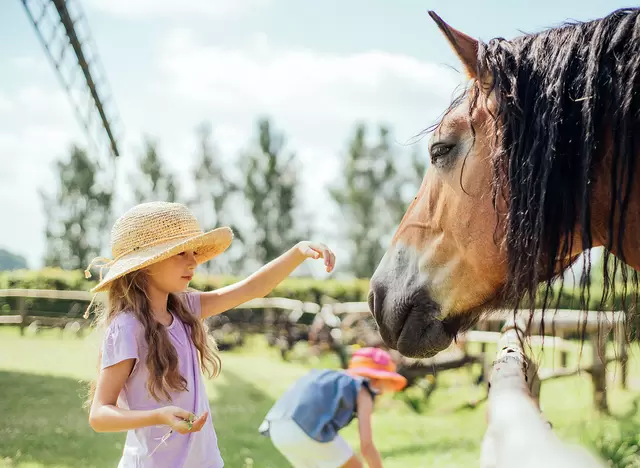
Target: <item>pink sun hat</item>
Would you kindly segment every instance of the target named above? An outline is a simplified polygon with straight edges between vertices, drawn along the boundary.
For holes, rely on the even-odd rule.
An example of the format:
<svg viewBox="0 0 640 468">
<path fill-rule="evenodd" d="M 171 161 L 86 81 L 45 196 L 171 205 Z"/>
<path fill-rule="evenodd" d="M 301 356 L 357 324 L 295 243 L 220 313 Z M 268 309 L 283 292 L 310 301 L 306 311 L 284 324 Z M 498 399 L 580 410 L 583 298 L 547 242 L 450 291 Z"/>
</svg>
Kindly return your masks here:
<svg viewBox="0 0 640 468">
<path fill-rule="evenodd" d="M 353 353 L 349 364 L 348 371 L 355 374 L 365 377 L 386 380 L 392 383 L 395 391 L 401 391 L 407 384 L 407 379 L 396 372 L 396 365 L 393 361 L 389 353 L 381 349 L 373 347 L 367 347 L 359 349 Z"/>
</svg>

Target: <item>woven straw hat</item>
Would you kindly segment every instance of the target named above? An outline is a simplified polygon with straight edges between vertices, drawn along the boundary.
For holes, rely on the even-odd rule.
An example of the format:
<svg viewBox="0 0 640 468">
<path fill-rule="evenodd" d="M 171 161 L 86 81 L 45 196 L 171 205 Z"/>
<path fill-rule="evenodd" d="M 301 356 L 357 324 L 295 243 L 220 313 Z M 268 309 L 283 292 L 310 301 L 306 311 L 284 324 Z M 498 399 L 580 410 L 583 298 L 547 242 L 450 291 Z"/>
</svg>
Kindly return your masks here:
<svg viewBox="0 0 640 468">
<path fill-rule="evenodd" d="M 187 250 L 195 250 L 197 264 L 204 263 L 225 251 L 229 246 L 233 238 L 233 231 L 228 227 L 221 227 L 205 233 L 200 227 L 196 218 L 187 207 L 179 203 L 157 202 L 150 202 L 137 205 L 129 210 L 116 221 L 111 232 L 111 245 L 113 260 L 100 257 L 94 259 L 85 271 L 85 276 L 89 279 L 91 266 L 97 265 L 100 270 L 100 282 L 90 292 L 107 291 L 112 281 L 127 274 L 163 260 Z M 107 274 L 102 278 L 103 268 L 108 268 Z"/>
</svg>

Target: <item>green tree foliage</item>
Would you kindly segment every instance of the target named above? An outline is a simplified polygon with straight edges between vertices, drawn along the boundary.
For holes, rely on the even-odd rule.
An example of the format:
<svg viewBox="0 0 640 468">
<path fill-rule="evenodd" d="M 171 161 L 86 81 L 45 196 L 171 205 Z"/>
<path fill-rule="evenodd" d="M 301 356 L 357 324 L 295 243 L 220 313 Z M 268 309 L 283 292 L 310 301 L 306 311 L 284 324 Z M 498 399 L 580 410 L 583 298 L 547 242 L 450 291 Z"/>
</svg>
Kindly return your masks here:
<svg viewBox="0 0 640 468">
<path fill-rule="evenodd" d="M 301 231 L 295 218 L 298 206 L 298 192 L 299 186 L 297 161 L 295 154 L 286 150 L 285 138 L 283 134 L 276 132 L 268 119 L 261 119 L 258 123 L 257 141 L 250 150 L 243 155 L 242 164 L 245 183 L 244 188 L 244 195 L 248 204 L 253 223 L 252 234 L 254 246 L 252 258 L 262 264 L 278 256 L 301 239 Z"/>
<path fill-rule="evenodd" d="M 135 203 L 141 203 L 151 201 L 160 201 L 175 202 L 179 200 L 179 186 L 175 175 L 167 171 L 161 158 L 158 151 L 158 145 L 156 141 L 146 137 L 144 144 L 144 150 L 139 160 L 138 172 L 130 175 L 130 186 L 132 187 Z"/>
<path fill-rule="evenodd" d="M 198 217 L 203 229 L 208 230 L 225 225 L 231 227 L 234 232 L 234 242 L 230 248 L 225 254 L 206 264 L 205 268 L 208 273 L 229 273 L 229 270 L 243 269 L 244 259 L 242 241 L 243 237 L 238 227 L 234 223 L 234 214 L 233 197 L 240 192 L 239 186 L 231 179 L 222 163 L 222 156 L 212 140 L 212 130 L 210 124 L 204 123 L 197 128 L 198 146 L 197 160 L 192 173 L 195 184 L 195 196 L 190 205 L 198 213 Z"/>
<path fill-rule="evenodd" d="M 27 269 L 27 261 L 23 256 L 12 253 L 5 249 L 0 249 L 0 271 L 16 270 L 21 269 Z"/>
<path fill-rule="evenodd" d="M 59 180 L 56 193 L 50 194 L 41 191 L 46 217 L 46 247 L 45 262 L 46 266 L 57 266 L 67 269 L 84 269 L 94 256 L 98 256 L 105 242 L 105 233 L 108 229 L 112 199 L 112 191 L 100 182 L 100 169 L 97 163 L 92 160 L 84 149 L 72 146 L 68 161 L 61 160 L 56 163 L 56 172 Z"/>
<path fill-rule="evenodd" d="M 402 156 L 390 146 L 390 131 L 382 125 L 378 130 L 377 141 L 374 145 L 367 142 L 367 130 L 365 124 L 358 124 L 346 155 L 341 177 L 330 189 L 330 195 L 339 208 L 342 220 L 338 225 L 343 226 L 344 237 L 348 242 L 351 255 L 348 268 L 356 277 L 370 277 L 384 254 L 389 238 L 405 213 L 409 200 L 414 196 L 421 181 L 425 169 L 418 152 L 414 152 L 409 167 L 403 169 L 400 163 Z"/>
</svg>

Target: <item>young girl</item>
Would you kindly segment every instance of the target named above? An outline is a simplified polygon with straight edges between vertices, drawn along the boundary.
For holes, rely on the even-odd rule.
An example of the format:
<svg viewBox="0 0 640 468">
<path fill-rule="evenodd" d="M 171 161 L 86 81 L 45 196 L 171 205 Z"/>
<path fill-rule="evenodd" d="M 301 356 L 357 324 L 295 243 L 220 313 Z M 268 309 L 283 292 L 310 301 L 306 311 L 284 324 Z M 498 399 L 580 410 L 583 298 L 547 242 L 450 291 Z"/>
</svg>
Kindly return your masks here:
<svg viewBox="0 0 640 468">
<path fill-rule="evenodd" d="M 108 292 L 107 307 L 98 319 L 106 328 L 101 353 L 100 371 L 91 395 L 89 423 L 94 430 L 100 432 L 128 431 L 119 467 L 216 468 L 223 466 L 213 425 L 209 420 L 210 409 L 200 370 L 212 377 L 219 372 L 221 362 L 207 342 L 207 335 L 202 320 L 230 309 L 251 299 L 265 296 L 307 258 L 323 258 L 328 273 L 334 268 L 335 256 L 324 244 L 301 242 L 241 282 L 210 292 L 185 292 L 197 265 L 214 258 L 228 248 L 234 235 L 227 227 L 204 233 L 192 213 L 183 204 L 154 202 L 137 205 L 116 221 L 111 233 L 113 260 L 95 259 L 102 262 L 99 283 L 91 292 Z M 102 269 L 106 267 L 110 269 L 103 280 Z"/>
<path fill-rule="evenodd" d="M 359 423 L 360 450 L 370 468 L 382 468 L 381 459 L 373 441 L 371 419 L 375 395 L 390 391 L 399 391 L 406 386 L 407 380 L 396 372 L 396 368 L 389 354 L 381 349 L 368 347 L 354 353 L 350 361 L 348 370 L 314 370 L 297 381 L 275 404 L 268 413 L 259 430 L 264 435 L 269 435 L 275 446 L 295 468 L 358 468 L 363 466 L 358 457 L 338 432 L 357 416 Z"/>
</svg>

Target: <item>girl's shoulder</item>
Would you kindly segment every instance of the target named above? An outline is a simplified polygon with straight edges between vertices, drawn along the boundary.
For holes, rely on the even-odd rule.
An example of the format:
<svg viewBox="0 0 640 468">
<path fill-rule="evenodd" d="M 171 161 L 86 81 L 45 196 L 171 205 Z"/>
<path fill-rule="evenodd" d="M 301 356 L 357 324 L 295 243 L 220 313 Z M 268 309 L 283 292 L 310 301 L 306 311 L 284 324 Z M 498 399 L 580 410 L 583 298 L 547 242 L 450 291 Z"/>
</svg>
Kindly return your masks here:
<svg viewBox="0 0 640 468">
<path fill-rule="evenodd" d="M 137 335 L 144 332 L 144 326 L 132 312 L 128 311 L 123 311 L 116 314 L 107 326 L 106 331 L 107 335 L 115 332 Z"/>
<path fill-rule="evenodd" d="M 351 373 L 346 370 L 342 369 L 337 369 L 333 372 L 340 374 L 340 378 L 346 380 L 354 385 L 358 392 L 364 387 L 370 394 L 374 398 L 377 394 L 371 385 L 371 380 L 367 377 L 358 375 Z"/>
<path fill-rule="evenodd" d="M 200 291 L 189 289 L 176 295 L 183 304 L 187 309 L 192 314 L 199 317 L 201 314 Z"/>
<path fill-rule="evenodd" d="M 123 311 L 115 315 L 107 326 L 103 337 L 102 348 L 101 366 L 103 369 L 118 363 L 126 359 L 136 359 L 132 373 L 137 369 L 137 365 L 140 354 L 140 345 L 144 346 L 144 328 L 134 314 Z"/>
<path fill-rule="evenodd" d="M 324 384 L 336 387 L 349 387 L 353 386 L 358 387 L 368 380 L 360 376 L 354 375 L 342 369 L 312 369 L 308 375 L 310 380 L 324 383 Z"/>
</svg>

